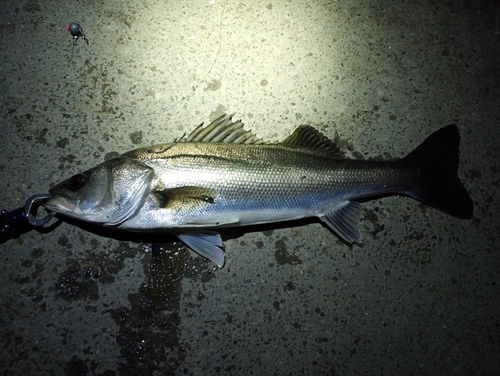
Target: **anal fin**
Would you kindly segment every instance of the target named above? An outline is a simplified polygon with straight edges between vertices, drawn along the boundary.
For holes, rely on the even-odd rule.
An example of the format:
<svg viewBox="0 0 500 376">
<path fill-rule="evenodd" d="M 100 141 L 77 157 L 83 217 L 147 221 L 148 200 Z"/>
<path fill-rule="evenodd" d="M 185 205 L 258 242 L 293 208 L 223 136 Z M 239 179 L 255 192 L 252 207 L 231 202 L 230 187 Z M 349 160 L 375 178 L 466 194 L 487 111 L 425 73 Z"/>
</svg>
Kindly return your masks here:
<svg viewBox="0 0 500 376">
<path fill-rule="evenodd" d="M 176 234 L 178 238 L 190 248 L 202 256 L 209 259 L 222 268 L 225 262 L 225 257 L 221 248 L 223 247 L 223 243 L 219 233 L 215 231 L 205 230 L 204 231 L 194 232 L 189 232 L 180 234 Z"/>
<path fill-rule="evenodd" d="M 349 243 L 361 243 L 362 237 L 359 229 L 360 217 L 360 204 L 357 202 L 346 201 L 346 202 L 337 207 L 332 211 L 321 217 L 322 221 L 335 232 L 345 241 Z"/>
</svg>

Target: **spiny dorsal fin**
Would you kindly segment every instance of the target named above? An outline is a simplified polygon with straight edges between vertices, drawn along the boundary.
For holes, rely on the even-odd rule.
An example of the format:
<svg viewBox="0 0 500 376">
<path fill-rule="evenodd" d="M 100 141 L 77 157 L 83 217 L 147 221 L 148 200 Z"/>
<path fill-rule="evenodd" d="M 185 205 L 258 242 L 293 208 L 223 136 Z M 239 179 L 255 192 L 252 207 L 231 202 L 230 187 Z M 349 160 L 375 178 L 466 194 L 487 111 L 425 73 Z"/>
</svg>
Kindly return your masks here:
<svg viewBox="0 0 500 376">
<path fill-rule="evenodd" d="M 298 146 L 312 149 L 325 152 L 331 155 L 341 157 L 342 155 L 341 151 L 335 143 L 313 127 L 305 125 L 301 125 L 289 136 L 286 139 L 282 141 L 282 144 L 293 146 Z"/>
<path fill-rule="evenodd" d="M 204 127 L 202 122 L 187 138 L 180 141 L 185 142 L 203 142 L 243 144 L 264 144 L 266 142 L 259 138 L 249 131 L 245 131 L 243 128 L 243 124 L 240 119 L 232 123 L 232 118 L 234 114 L 229 116 L 223 114 L 208 125 L 209 126 Z"/>
</svg>

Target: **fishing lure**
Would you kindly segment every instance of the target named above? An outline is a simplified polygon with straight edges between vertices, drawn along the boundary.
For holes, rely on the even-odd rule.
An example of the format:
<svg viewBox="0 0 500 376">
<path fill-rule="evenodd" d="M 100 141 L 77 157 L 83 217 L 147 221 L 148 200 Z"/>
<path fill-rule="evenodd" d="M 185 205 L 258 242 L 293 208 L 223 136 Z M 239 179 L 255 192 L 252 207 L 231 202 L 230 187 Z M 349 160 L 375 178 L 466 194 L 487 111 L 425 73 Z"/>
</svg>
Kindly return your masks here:
<svg viewBox="0 0 500 376">
<path fill-rule="evenodd" d="M 78 39 L 81 38 L 89 45 L 89 40 L 84 33 L 83 29 L 82 28 L 78 23 L 74 22 L 65 25 L 67 31 L 71 34 L 73 41 L 73 46 L 75 46 Z"/>
</svg>

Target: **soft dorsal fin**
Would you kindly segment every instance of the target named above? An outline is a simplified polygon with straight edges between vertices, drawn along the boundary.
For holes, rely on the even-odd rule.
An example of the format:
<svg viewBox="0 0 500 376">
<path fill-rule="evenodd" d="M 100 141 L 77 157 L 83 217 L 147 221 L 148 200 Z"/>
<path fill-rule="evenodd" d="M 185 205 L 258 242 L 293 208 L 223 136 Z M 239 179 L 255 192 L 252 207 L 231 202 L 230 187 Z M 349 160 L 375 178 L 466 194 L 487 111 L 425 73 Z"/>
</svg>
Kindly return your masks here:
<svg viewBox="0 0 500 376">
<path fill-rule="evenodd" d="M 243 144 L 264 144 L 266 142 L 259 138 L 249 131 L 243 130 L 243 123 L 239 120 L 232 122 L 233 115 L 228 116 L 224 114 L 211 122 L 208 126 L 204 127 L 202 122 L 187 138 L 180 141 L 185 142 L 203 142 Z"/>
<path fill-rule="evenodd" d="M 313 127 L 305 125 L 301 125 L 289 136 L 284 140 L 283 139 L 282 144 L 293 146 L 298 146 L 313 149 L 318 151 L 322 151 L 334 156 L 343 156 L 339 148 L 335 143 Z"/>
</svg>

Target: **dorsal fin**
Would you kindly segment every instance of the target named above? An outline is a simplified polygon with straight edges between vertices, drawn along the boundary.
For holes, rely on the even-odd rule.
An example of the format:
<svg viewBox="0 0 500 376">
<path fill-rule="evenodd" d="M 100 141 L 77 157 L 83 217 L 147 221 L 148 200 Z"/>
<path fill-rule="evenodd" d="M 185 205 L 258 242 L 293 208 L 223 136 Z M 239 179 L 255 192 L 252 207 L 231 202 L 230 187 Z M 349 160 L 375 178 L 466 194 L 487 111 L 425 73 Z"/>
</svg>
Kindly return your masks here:
<svg viewBox="0 0 500 376">
<path fill-rule="evenodd" d="M 331 140 L 322 134 L 321 132 L 310 126 L 305 125 L 301 125 L 289 136 L 284 140 L 283 139 L 282 144 L 293 146 L 298 146 L 313 149 L 318 151 L 322 151 L 334 156 L 343 156 L 338 146 Z"/>
<path fill-rule="evenodd" d="M 266 142 L 259 138 L 249 131 L 243 130 L 243 123 L 239 120 L 232 122 L 233 115 L 228 116 L 223 114 L 212 122 L 207 126 L 203 128 L 203 123 L 198 126 L 187 138 L 180 142 L 211 142 L 216 143 L 220 142 L 224 143 L 243 144 L 264 144 Z"/>
</svg>

